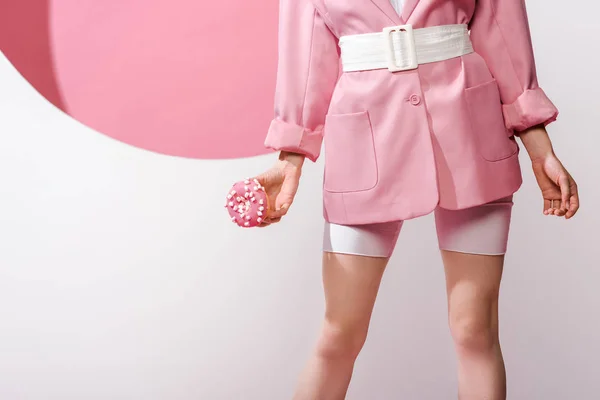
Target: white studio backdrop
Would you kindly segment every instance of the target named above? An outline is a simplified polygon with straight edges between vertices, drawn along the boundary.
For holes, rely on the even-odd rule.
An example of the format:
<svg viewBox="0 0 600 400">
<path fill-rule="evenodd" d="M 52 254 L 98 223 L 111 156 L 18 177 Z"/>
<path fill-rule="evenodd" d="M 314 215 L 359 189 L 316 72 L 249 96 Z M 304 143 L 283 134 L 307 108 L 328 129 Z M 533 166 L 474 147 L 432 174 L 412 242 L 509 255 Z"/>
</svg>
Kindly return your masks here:
<svg viewBox="0 0 600 400">
<path fill-rule="evenodd" d="M 238 160 L 192 160 L 159 155 L 122 144 L 81 125 L 47 103 L 0 54 L 0 400 L 278 400 L 291 398 L 296 378 L 316 338 L 323 312 L 320 272 L 322 163 L 306 165 L 301 189 L 290 215 L 279 225 L 263 230 L 243 230 L 230 223 L 223 207 L 223 195 L 234 181 L 260 172 L 272 164 L 274 155 Z M 558 154 L 581 184 L 582 209 L 575 219 L 569 222 L 542 216 L 540 195 L 523 151 L 522 156 L 525 184 L 517 196 L 510 245 L 501 296 L 501 335 L 508 371 L 510 400 L 594 400 L 600 392 L 599 370 L 600 282 L 598 235 L 600 201 L 597 115 L 600 108 L 599 57 L 592 50 L 600 33 L 597 17 L 600 6 L 586 2 L 532 1 L 528 3 L 541 83 L 562 112 L 559 121 L 549 128 Z M 447 326 L 443 270 L 437 250 L 433 219 L 429 216 L 407 223 L 382 285 L 368 342 L 358 362 L 349 400 L 449 400 L 457 397 L 454 356 Z"/>
</svg>

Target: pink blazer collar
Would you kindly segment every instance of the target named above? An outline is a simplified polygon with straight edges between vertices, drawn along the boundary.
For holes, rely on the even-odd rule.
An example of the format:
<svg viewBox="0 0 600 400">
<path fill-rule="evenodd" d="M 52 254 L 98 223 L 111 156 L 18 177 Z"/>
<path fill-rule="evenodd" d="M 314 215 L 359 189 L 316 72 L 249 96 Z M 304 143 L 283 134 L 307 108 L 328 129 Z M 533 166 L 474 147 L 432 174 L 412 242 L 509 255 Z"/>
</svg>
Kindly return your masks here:
<svg viewBox="0 0 600 400">
<path fill-rule="evenodd" d="M 405 0 L 401 16 L 398 14 L 389 0 L 371 0 L 390 20 L 392 22 L 397 25 L 407 24 L 406 23 L 412 14 L 419 0 Z"/>
</svg>

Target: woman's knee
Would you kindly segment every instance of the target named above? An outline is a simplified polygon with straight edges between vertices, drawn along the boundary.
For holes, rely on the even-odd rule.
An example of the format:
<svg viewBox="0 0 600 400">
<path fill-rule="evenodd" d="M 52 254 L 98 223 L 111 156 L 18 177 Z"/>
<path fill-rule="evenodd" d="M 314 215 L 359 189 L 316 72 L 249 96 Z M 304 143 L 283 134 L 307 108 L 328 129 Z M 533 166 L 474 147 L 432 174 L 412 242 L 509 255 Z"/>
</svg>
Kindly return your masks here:
<svg viewBox="0 0 600 400">
<path fill-rule="evenodd" d="M 494 310 L 494 305 L 489 303 L 465 309 L 456 309 L 451 311 L 449 317 L 449 323 L 452 336 L 455 344 L 459 351 L 479 352 L 488 350 L 495 346 L 498 341 L 497 322 L 497 314 Z"/>
<path fill-rule="evenodd" d="M 368 323 L 358 322 L 349 322 L 343 323 L 326 320 L 324 324 L 318 344 L 318 352 L 321 357 L 329 359 L 353 359 L 357 357 L 361 350 L 366 340 L 368 328 Z"/>
</svg>

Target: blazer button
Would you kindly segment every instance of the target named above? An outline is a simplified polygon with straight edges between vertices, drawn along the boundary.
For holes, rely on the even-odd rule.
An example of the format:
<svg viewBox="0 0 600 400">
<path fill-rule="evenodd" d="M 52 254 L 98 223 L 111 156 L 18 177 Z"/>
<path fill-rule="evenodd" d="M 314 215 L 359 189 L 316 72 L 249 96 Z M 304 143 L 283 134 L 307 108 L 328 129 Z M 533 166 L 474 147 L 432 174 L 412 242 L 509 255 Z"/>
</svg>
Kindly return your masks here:
<svg viewBox="0 0 600 400">
<path fill-rule="evenodd" d="M 415 106 L 419 105 L 421 103 L 421 99 L 419 95 L 414 94 L 410 96 L 409 100 L 412 105 Z"/>
</svg>

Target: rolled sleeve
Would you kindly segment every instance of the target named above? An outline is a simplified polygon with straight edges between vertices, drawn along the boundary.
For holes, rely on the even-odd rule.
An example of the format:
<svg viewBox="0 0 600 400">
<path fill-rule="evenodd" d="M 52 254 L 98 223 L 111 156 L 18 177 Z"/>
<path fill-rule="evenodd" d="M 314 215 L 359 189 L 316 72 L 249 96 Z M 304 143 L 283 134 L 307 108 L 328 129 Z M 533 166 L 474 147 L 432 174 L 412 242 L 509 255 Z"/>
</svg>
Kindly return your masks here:
<svg viewBox="0 0 600 400">
<path fill-rule="evenodd" d="M 558 110 L 540 87 L 535 89 L 527 90 L 516 99 L 513 103 L 503 106 L 505 122 L 507 128 L 519 132 L 534 126 L 542 124 L 546 125 L 556 120 L 558 115 Z"/>
<path fill-rule="evenodd" d="M 311 131 L 299 125 L 287 123 L 278 119 L 274 119 L 271 123 L 265 141 L 265 147 L 275 150 L 282 150 L 296 153 L 303 154 L 313 162 L 317 160 L 320 154 L 323 138 L 323 132 L 322 128 L 317 130 Z"/>
</svg>

